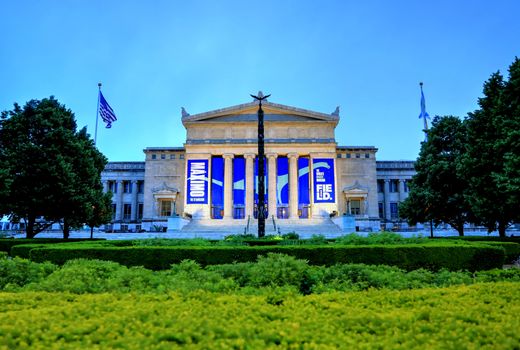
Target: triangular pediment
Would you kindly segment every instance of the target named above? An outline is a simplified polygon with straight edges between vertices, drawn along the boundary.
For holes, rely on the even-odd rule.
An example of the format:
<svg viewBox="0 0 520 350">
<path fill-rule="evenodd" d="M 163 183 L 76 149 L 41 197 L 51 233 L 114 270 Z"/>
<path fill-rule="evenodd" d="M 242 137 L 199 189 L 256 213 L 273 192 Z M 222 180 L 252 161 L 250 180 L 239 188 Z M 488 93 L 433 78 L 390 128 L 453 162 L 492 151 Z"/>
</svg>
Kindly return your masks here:
<svg viewBox="0 0 520 350">
<path fill-rule="evenodd" d="M 183 108 L 182 113 L 182 121 L 184 125 L 199 122 L 220 122 L 224 123 L 245 122 L 252 122 L 257 120 L 258 102 L 252 102 L 215 110 L 192 115 L 188 114 Z M 275 103 L 265 101 L 261 104 L 264 112 L 264 119 L 266 122 L 273 121 L 296 121 L 300 122 L 311 121 L 330 121 L 335 122 L 339 121 L 339 114 L 338 110 L 331 114 L 327 114 Z"/>
</svg>

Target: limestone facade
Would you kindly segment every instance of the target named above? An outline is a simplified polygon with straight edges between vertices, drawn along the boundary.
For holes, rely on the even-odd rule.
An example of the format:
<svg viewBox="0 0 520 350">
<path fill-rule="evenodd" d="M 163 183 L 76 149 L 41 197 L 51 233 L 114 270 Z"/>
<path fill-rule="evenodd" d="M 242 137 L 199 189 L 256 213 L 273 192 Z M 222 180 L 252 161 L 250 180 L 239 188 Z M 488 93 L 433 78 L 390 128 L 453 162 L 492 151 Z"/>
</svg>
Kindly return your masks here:
<svg viewBox="0 0 520 350">
<path fill-rule="evenodd" d="M 151 230 L 160 226 L 166 227 L 169 218 L 179 216 L 192 220 L 209 219 L 231 222 L 255 217 L 255 183 L 257 155 L 257 102 L 252 102 L 194 115 L 190 115 L 183 109 L 182 122 L 188 133 L 184 147 L 149 147 L 144 150 L 145 162 L 110 162 L 102 174 L 105 189 L 114 192 L 114 230 L 127 228 Z M 354 218 L 356 229 L 378 231 L 381 220 L 391 222 L 390 208 L 380 216 L 380 208 L 405 199 L 405 188 L 382 197 L 378 181 L 395 180 L 405 181 L 413 176 L 413 162 L 376 162 L 377 147 L 369 146 L 338 146 L 335 140 L 335 128 L 339 121 L 339 109 L 331 115 L 273 103 L 265 101 L 262 106 L 265 114 L 265 148 L 267 172 L 266 180 L 267 208 L 270 218 L 281 221 L 288 220 L 305 225 L 306 220 L 321 218 L 328 221 L 332 217 L 350 216 Z M 188 166 L 195 163 L 207 164 L 206 184 L 204 202 L 193 202 L 190 196 Z M 332 197 L 321 198 L 319 193 L 321 177 L 325 172 L 328 176 L 326 186 L 333 190 Z M 239 165 L 244 173 L 244 181 L 235 181 Z M 127 182 L 140 186 L 139 190 L 129 193 Z M 236 198 L 236 189 L 244 190 L 243 203 Z M 282 186 L 286 186 L 286 198 L 281 200 Z M 215 198 L 220 195 L 218 189 L 223 193 L 219 203 Z M 220 164 L 218 168 L 213 169 L 211 164 Z M 321 174 L 318 166 L 326 167 Z M 288 167 L 284 176 L 282 166 Z"/>
</svg>

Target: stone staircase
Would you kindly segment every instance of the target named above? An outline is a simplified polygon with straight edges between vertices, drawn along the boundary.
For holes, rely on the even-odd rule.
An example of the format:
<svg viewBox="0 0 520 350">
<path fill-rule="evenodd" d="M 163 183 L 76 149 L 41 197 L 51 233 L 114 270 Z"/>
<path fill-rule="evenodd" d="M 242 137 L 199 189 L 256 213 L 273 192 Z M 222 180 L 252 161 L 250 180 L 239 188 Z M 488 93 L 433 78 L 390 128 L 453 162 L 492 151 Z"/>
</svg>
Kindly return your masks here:
<svg viewBox="0 0 520 350">
<path fill-rule="evenodd" d="M 175 236 L 182 238 L 187 238 L 200 237 L 212 239 L 221 239 L 230 234 L 241 234 L 248 233 L 256 235 L 258 231 L 258 220 L 252 219 L 248 223 L 248 219 L 219 220 L 205 219 L 192 219 L 189 223 L 180 230 L 175 232 Z M 315 234 L 321 234 L 328 238 L 337 237 L 345 233 L 329 218 L 290 219 L 274 219 L 270 218 L 266 220 L 266 235 L 284 234 L 292 232 L 296 232 L 302 238 L 309 238 Z"/>
</svg>

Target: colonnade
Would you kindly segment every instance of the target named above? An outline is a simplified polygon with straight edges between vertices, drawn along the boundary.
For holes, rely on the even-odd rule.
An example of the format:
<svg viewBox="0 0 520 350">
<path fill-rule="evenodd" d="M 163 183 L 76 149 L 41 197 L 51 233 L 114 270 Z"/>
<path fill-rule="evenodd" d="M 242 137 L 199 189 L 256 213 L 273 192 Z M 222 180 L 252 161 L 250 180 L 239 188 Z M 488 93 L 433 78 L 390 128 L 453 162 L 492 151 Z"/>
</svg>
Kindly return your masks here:
<svg viewBox="0 0 520 350">
<path fill-rule="evenodd" d="M 299 217 L 298 212 L 298 162 L 299 154 L 290 152 L 287 156 L 289 160 L 289 219 L 296 219 Z M 233 162 L 234 154 L 227 153 L 222 156 L 224 160 L 224 219 L 233 219 Z M 253 217 L 254 205 L 254 161 L 257 154 L 248 153 L 243 155 L 245 159 L 245 217 Z M 267 153 L 266 157 L 269 171 L 267 180 L 268 188 L 268 212 L 276 217 L 277 207 L 277 195 L 276 191 L 277 187 L 277 163 L 278 153 Z"/>
</svg>

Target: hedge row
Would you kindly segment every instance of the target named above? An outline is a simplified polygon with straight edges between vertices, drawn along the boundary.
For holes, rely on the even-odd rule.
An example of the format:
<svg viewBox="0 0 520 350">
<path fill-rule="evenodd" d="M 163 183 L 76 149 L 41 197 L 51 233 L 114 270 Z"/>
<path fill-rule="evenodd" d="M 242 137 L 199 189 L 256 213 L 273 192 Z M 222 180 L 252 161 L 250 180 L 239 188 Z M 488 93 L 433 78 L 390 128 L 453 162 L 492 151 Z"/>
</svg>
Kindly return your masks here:
<svg viewBox="0 0 520 350">
<path fill-rule="evenodd" d="M 90 242 L 97 241 L 105 241 L 105 238 L 96 238 L 92 239 L 86 238 L 72 238 L 68 239 L 54 238 L 40 238 L 26 239 L 20 238 L 22 239 L 8 238 L 0 238 L 0 251 L 3 251 L 9 253 L 14 245 L 15 246 L 29 244 L 47 244 L 68 243 L 73 242 L 92 241 Z"/>
<path fill-rule="evenodd" d="M 168 269 L 171 264 L 175 264 L 187 259 L 193 260 L 204 266 L 237 262 L 255 262 L 258 256 L 272 252 L 285 254 L 306 260 L 313 265 L 332 265 L 340 263 L 361 263 L 375 265 L 387 265 L 396 266 L 408 270 L 423 268 L 435 270 L 442 268 L 453 270 L 467 269 L 472 271 L 489 269 L 502 267 L 505 255 L 503 248 L 480 244 L 463 244 L 431 243 L 425 244 L 350 246 L 271 246 L 249 247 L 245 246 L 227 247 L 197 247 L 175 246 L 151 247 L 146 246 L 120 247 L 103 246 L 99 244 L 39 245 L 22 247 L 14 247 L 12 253 L 19 256 L 26 255 L 29 249 L 29 259 L 38 262 L 49 261 L 58 264 L 62 264 L 69 260 L 80 258 L 114 261 L 126 266 L 141 266 L 155 270 Z M 25 254 L 20 254 L 23 248 Z"/>
<path fill-rule="evenodd" d="M 114 293 L 74 295 L 69 293 L 0 293 L 0 348 L 11 349 L 137 349 L 325 349 L 518 349 L 520 342 L 520 283 L 501 282 L 462 286 L 404 291 L 372 290 L 364 292 L 331 293 L 307 296 L 277 293 L 264 296 L 232 295 L 203 292 L 181 295 L 174 293 L 149 294 L 129 293 Z"/>
</svg>

